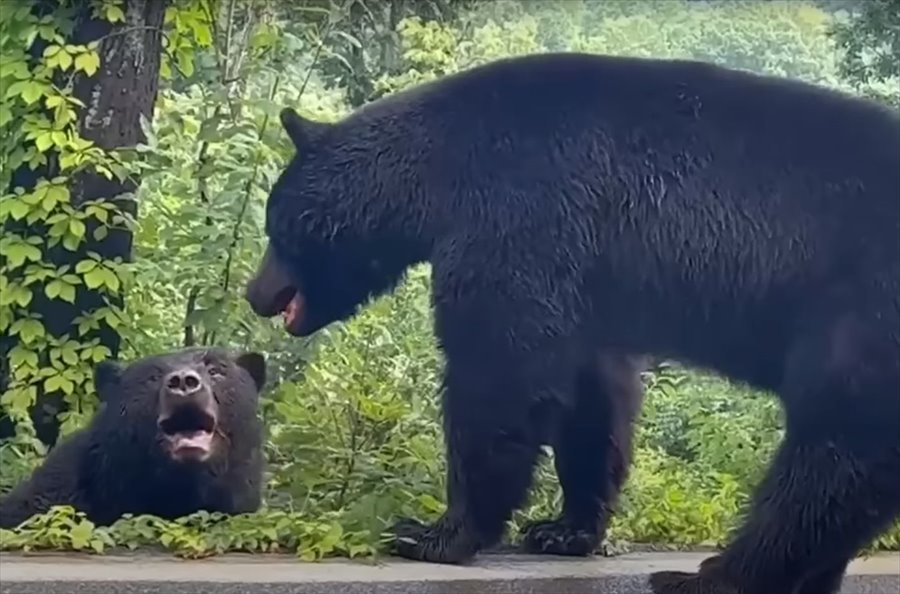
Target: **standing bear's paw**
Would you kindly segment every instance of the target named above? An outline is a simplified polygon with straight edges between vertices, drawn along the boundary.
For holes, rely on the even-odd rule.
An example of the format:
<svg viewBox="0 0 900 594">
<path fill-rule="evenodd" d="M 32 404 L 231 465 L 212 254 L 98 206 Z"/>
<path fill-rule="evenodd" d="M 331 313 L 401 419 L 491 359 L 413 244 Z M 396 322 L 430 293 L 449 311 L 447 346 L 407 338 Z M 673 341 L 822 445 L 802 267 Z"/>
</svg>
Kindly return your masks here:
<svg viewBox="0 0 900 594">
<path fill-rule="evenodd" d="M 479 550 L 478 538 L 460 520 L 444 516 L 433 524 L 429 525 L 410 518 L 401 519 L 393 527 L 391 531 L 394 537 L 392 545 L 392 553 L 408 559 L 435 563 L 460 564 L 471 560 Z"/>
<path fill-rule="evenodd" d="M 651 575 L 649 580 L 652 592 L 656 594 L 742 594 L 738 588 L 724 582 L 718 575 L 719 556 L 714 556 L 702 561 L 699 573 L 672 571 L 655 572 Z"/>
<path fill-rule="evenodd" d="M 652 573 L 649 581 L 653 594 L 740 594 L 737 589 L 696 573 L 669 571 Z"/>
<path fill-rule="evenodd" d="M 563 518 L 555 520 L 547 520 L 530 522 L 524 525 L 520 532 L 523 536 L 522 547 L 526 553 L 535 554 L 542 554 L 586 557 L 596 553 L 600 543 L 600 538 L 597 529 L 587 529 L 582 526 L 576 525 Z"/>
</svg>

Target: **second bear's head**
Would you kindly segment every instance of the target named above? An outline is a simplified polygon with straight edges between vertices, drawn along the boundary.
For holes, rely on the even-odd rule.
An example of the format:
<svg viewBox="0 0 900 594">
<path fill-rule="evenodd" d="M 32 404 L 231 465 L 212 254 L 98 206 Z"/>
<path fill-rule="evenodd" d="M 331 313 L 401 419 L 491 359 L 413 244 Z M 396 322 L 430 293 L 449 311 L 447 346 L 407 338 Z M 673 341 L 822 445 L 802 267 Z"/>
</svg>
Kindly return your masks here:
<svg viewBox="0 0 900 594">
<path fill-rule="evenodd" d="M 263 356 L 255 352 L 235 354 L 220 348 L 193 348 L 143 358 L 126 365 L 110 361 L 101 362 L 95 369 L 95 387 L 104 407 L 96 422 L 116 424 L 115 431 L 120 439 L 146 443 L 151 450 L 148 454 L 162 457 L 174 464 L 205 463 L 226 457 L 234 446 L 255 447 L 259 438 L 256 417 L 259 393 L 265 384 L 266 364 Z"/>
</svg>

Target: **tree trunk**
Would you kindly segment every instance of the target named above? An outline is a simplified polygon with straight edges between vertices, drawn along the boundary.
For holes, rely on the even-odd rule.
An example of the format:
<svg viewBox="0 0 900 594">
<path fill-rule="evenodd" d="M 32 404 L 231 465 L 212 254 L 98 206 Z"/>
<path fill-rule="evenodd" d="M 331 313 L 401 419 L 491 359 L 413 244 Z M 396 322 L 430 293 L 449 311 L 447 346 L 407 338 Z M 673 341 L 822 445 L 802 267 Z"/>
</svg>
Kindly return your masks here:
<svg viewBox="0 0 900 594">
<path fill-rule="evenodd" d="M 85 104 L 80 113 L 80 128 L 82 136 L 104 150 L 132 147 L 145 139 L 140 124 L 141 117 L 151 120 L 158 89 L 163 19 L 167 4 L 166 0 L 126 0 L 122 9 L 126 18 L 114 24 L 92 16 L 89 3 L 85 3 L 67 43 L 86 44 L 100 39 L 100 68 L 91 77 L 82 73 L 75 82 L 74 95 Z M 42 314 L 46 331 L 53 336 L 79 336 L 73 320 L 79 315 L 103 306 L 102 295 L 80 284 L 73 304 L 36 294 L 32 307 Z M 114 200 L 121 210 L 136 218 L 137 210 L 133 195 L 138 186 L 138 179 L 110 180 L 96 173 L 84 173 L 70 179 L 70 190 L 73 207 L 91 200 Z M 86 234 L 87 239 L 76 253 L 59 247 L 50 250 L 44 257 L 57 265 L 74 265 L 91 252 L 98 254 L 105 260 L 131 261 L 132 233 L 124 229 L 110 229 L 108 235 L 96 239 L 90 225 Z M 55 444 L 59 431 L 58 414 L 64 410 L 62 395 L 58 393 L 42 393 L 32 413 L 38 438 L 47 445 Z M 50 159 L 50 165 L 34 170 L 24 167 L 13 175 L 12 187 L 32 188 L 38 179 L 54 175 L 55 159 Z M 94 334 L 80 337 L 81 342 L 97 337 L 115 359 L 118 355 L 121 337 L 113 327 L 102 324 Z M 39 58 L 46 44 L 35 42 L 31 55 Z M 47 10 L 49 3 L 41 2 L 35 10 Z M 3 427 L 0 433 L 9 435 L 9 427 Z"/>
</svg>

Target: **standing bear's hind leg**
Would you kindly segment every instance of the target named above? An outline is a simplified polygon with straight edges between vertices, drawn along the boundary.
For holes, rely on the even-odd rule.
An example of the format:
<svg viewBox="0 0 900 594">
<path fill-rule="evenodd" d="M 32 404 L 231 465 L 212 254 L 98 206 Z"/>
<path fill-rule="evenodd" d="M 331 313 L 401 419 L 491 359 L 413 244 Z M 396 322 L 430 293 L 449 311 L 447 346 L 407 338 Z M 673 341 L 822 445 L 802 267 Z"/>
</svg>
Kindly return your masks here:
<svg viewBox="0 0 900 594">
<path fill-rule="evenodd" d="M 898 313 L 892 297 L 887 297 L 885 309 L 869 315 L 855 313 L 842 315 L 817 325 L 797 342 L 788 359 L 782 397 L 786 409 L 787 429 L 785 439 L 756 495 L 747 519 L 723 554 L 705 561 L 698 574 L 663 572 L 652 575 L 651 582 L 655 594 L 834 594 L 838 591 L 844 569 L 860 549 L 886 529 L 900 512 L 900 353 Z"/>
</svg>

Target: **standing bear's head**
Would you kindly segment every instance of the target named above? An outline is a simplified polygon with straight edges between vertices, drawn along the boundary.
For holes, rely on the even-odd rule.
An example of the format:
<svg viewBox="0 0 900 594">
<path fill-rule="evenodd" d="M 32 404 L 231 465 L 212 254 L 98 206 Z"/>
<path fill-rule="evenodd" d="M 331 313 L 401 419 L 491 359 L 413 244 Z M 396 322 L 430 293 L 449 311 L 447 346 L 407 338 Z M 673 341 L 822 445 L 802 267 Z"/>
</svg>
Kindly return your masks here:
<svg viewBox="0 0 900 594">
<path fill-rule="evenodd" d="M 319 123 L 304 118 L 291 109 L 282 110 L 281 123 L 297 151 L 270 191 L 266 215 L 266 232 L 270 240 L 256 273 L 246 287 L 246 298 L 255 313 L 266 318 L 282 314 L 286 331 L 295 336 L 307 336 L 333 322 L 349 318 L 370 299 L 394 288 L 410 265 L 426 259 L 428 247 L 421 231 L 424 207 L 417 181 L 417 163 L 398 143 L 401 126 L 393 126 L 391 104 L 371 105 L 336 124 Z"/>
</svg>

